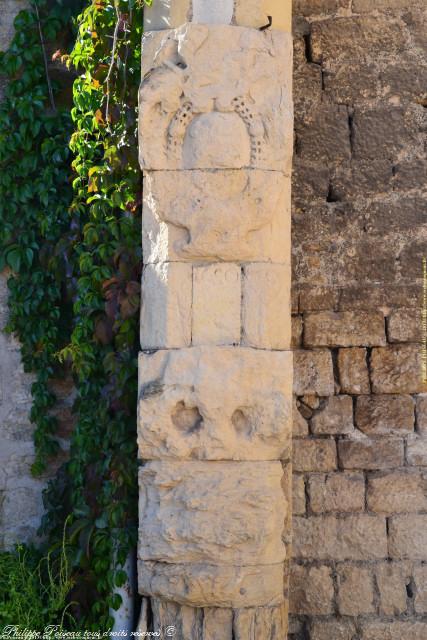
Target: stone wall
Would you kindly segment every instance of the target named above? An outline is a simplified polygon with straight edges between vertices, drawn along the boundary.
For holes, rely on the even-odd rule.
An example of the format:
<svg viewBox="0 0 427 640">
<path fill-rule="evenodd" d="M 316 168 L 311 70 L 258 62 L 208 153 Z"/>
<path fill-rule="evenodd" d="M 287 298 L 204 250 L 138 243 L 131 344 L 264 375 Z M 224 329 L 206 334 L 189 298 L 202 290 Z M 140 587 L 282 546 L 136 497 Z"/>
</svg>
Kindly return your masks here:
<svg viewBox="0 0 427 640">
<path fill-rule="evenodd" d="M 293 200 L 293 339 L 295 351 L 294 489 L 294 565 L 291 580 L 291 640 L 426 640 L 427 632 L 427 391 L 421 377 L 421 334 L 422 256 L 427 256 L 425 131 L 427 127 L 427 18 L 424 0 L 294 0 L 295 72 L 295 143 Z"/>
</svg>

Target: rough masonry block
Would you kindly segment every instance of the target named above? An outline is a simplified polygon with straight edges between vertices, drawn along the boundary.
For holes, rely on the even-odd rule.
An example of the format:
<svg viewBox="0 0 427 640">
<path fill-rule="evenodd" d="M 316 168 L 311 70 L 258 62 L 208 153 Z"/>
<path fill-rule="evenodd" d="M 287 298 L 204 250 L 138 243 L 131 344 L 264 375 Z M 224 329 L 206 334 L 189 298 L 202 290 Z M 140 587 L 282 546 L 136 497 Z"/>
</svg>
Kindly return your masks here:
<svg viewBox="0 0 427 640">
<path fill-rule="evenodd" d="M 309 485 L 310 507 L 314 513 L 343 512 L 360 512 L 364 511 L 365 505 L 365 482 L 363 474 L 359 473 L 340 473 L 318 474 L 312 474 L 309 479 Z"/>
<path fill-rule="evenodd" d="M 302 566 L 294 564 L 291 569 L 290 592 L 290 613 L 298 615 L 326 615 L 334 613 L 334 588 L 331 571 L 330 567 L 322 566 L 318 567 L 312 566 Z"/>
<path fill-rule="evenodd" d="M 145 266 L 142 278 L 141 339 L 141 345 L 143 349 L 167 348 L 177 348 L 190 346 L 191 342 L 192 276 L 192 268 L 190 264 L 176 263 L 160 263 Z"/>
<path fill-rule="evenodd" d="M 192 340 L 192 345 L 226 345 L 239 344 L 241 335 L 241 269 L 239 265 L 232 263 L 215 263 L 208 265 L 195 266 L 193 270 Z"/>
<path fill-rule="evenodd" d="M 275 264 L 258 264 L 254 263 L 244 266 L 243 273 L 242 323 L 243 335 L 243 344 L 252 347 L 274 350 L 290 349 L 291 339 L 290 278 L 291 280 L 290 266 Z"/>
<path fill-rule="evenodd" d="M 248 261 L 290 263 L 290 185 L 281 172 L 252 170 L 210 171 L 166 171 L 145 172 L 144 180 L 143 241 L 143 253 L 145 263 L 168 261 Z"/>
<path fill-rule="evenodd" d="M 367 363 L 367 349 L 355 347 L 353 348 L 343 348 L 338 350 L 338 363 L 339 379 L 342 393 L 355 394 L 370 394 L 370 385 L 368 368 Z"/>
<path fill-rule="evenodd" d="M 403 440 L 399 439 L 391 440 L 392 439 L 380 438 L 382 439 L 340 440 L 338 443 L 338 450 L 340 467 L 344 469 L 355 469 L 376 470 L 393 468 L 402 466 L 404 462 L 404 449 Z"/>
<path fill-rule="evenodd" d="M 304 344 L 309 347 L 350 347 L 362 345 L 367 346 L 381 346 L 386 344 L 384 317 L 381 312 L 323 312 L 307 314 L 304 321 Z"/>
<path fill-rule="evenodd" d="M 368 435 L 387 435 L 392 433 L 403 434 L 413 432 L 415 419 L 414 410 L 415 404 L 413 398 L 408 395 L 362 395 L 357 398 L 356 402 L 355 421 L 359 430 Z"/>
<path fill-rule="evenodd" d="M 139 103 L 140 160 L 142 169 L 239 169 L 247 167 L 290 172 L 293 143 L 291 79 L 292 65 L 292 39 L 290 34 L 276 31 L 264 31 L 232 26 L 187 24 L 173 31 L 147 33 L 143 39 L 142 74 Z"/>
<path fill-rule="evenodd" d="M 326 350 L 296 350 L 294 353 L 294 366 L 295 370 L 294 383 L 294 393 L 299 396 L 308 395 L 329 396 L 334 395 L 334 380 L 332 359 L 330 351 Z"/>
<path fill-rule="evenodd" d="M 354 431 L 353 418 L 353 402 L 350 396 L 340 395 L 327 398 L 323 407 L 316 412 L 311 421 L 312 432 L 316 435 L 326 435 L 347 434 Z"/>
<path fill-rule="evenodd" d="M 389 545 L 390 557 L 398 559 L 405 559 L 425 561 L 425 551 L 427 547 L 427 515 L 403 514 L 405 515 L 397 515 L 389 519 Z"/>
<path fill-rule="evenodd" d="M 193 607 L 229 607 L 229 608 L 276 605 L 283 602 L 283 563 L 268 565 L 235 566 L 200 564 L 177 564 L 143 561 L 139 561 L 138 568 L 139 593 L 168 600 Z"/>
<path fill-rule="evenodd" d="M 285 504 L 281 483 L 283 474 L 282 465 L 279 461 L 263 462 L 234 462 L 226 461 L 210 462 L 184 461 L 149 461 L 140 469 L 139 478 L 140 495 L 139 504 L 140 524 L 139 557 L 143 560 L 173 563 L 186 563 L 243 566 L 280 564 L 286 556 L 282 535 L 286 513 L 290 506 Z"/>
<path fill-rule="evenodd" d="M 300 517 L 294 517 L 293 550 L 293 558 L 340 561 L 345 560 L 370 560 L 388 558 L 386 523 L 385 518 L 363 514 L 358 514 L 336 519 L 336 515 L 306 518 Z"/>
<path fill-rule="evenodd" d="M 367 568 L 344 565 L 339 567 L 337 579 L 338 581 L 338 607 L 341 615 L 356 616 L 367 614 L 375 612 L 373 576 L 371 570 Z"/>
<path fill-rule="evenodd" d="M 367 502 L 369 511 L 390 515 L 400 513 L 423 511 L 427 511 L 427 474 L 416 472 L 393 471 L 389 473 L 382 473 L 368 478 Z"/>
<path fill-rule="evenodd" d="M 144 459 L 167 458 L 258 460 L 288 458 L 292 428 L 292 353 L 228 347 L 198 347 L 179 351 L 158 351 L 153 354 L 140 354 L 139 367 L 139 401 L 138 436 L 140 457 Z"/>
<path fill-rule="evenodd" d="M 420 345 L 412 344 L 406 345 L 395 345 L 384 348 L 377 348 L 373 349 L 371 359 L 372 380 L 373 392 L 379 394 L 410 394 L 427 392 L 427 382 L 423 382 L 422 376 L 421 349 Z"/>
</svg>

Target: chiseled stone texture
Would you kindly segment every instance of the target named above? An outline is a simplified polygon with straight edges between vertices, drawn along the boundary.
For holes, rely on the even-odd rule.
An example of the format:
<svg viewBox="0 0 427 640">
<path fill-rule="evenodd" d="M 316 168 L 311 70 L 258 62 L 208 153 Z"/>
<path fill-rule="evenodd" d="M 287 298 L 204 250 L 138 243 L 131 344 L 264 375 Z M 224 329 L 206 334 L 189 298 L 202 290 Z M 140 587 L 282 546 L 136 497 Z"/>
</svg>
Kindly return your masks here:
<svg viewBox="0 0 427 640">
<path fill-rule="evenodd" d="M 308 395 L 329 396 L 334 395 L 334 381 L 332 357 L 330 351 L 326 350 L 295 350 L 294 355 L 294 393 L 298 396 Z"/>
<path fill-rule="evenodd" d="M 144 263 L 168 261 L 248 261 L 290 263 L 290 183 L 281 172 L 254 170 L 222 170 L 211 172 L 197 171 L 145 171 L 144 176 L 143 227 L 142 232 Z"/>
<path fill-rule="evenodd" d="M 311 420 L 311 426 L 312 432 L 316 435 L 325 435 L 348 434 L 354 431 L 353 418 L 353 404 L 351 396 L 342 395 L 327 398 L 324 405 L 316 412 Z"/>
<path fill-rule="evenodd" d="M 291 338 L 290 278 L 290 269 L 289 265 L 253 263 L 243 267 L 242 328 L 243 332 L 242 339 L 243 344 L 252 347 L 273 350 L 284 350 L 290 348 Z"/>
<path fill-rule="evenodd" d="M 410 394 L 427 392 L 427 382 L 423 382 L 422 378 L 421 359 L 421 349 L 419 345 L 413 344 L 409 345 L 395 345 L 382 348 L 377 348 L 373 349 L 371 359 L 373 392 L 381 394 Z"/>
<path fill-rule="evenodd" d="M 145 31 L 160 30 L 178 27 L 189 21 L 208 24 L 234 24 L 247 27 L 260 28 L 268 24 L 268 16 L 273 16 L 272 27 L 279 30 L 291 31 L 291 2 L 284 3 L 279 0 L 217 0 L 213 2 L 209 0 L 158 0 L 145 8 L 144 13 L 144 25 Z"/>
<path fill-rule="evenodd" d="M 308 566 L 294 565 L 291 572 L 290 589 L 290 613 L 295 614 L 324 615 L 333 613 L 334 607 L 334 588 L 331 569 L 325 566 L 318 567 L 314 566 Z"/>
<path fill-rule="evenodd" d="M 367 348 L 362 348 L 354 347 L 352 348 L 341 348 L 338 352 L 338 361 L 339 379 L 342 393 L 355 394 L 370 394 L 370 389 L 369 372 L 367 362 Z"/>
<path fill-rule="evenodd" d="M 148 265 L 144 267 L 142 279 L 141 332 L 141 345 L 143 349 L 187 347 L 191 345 L 192 299 L 192 269 L 191 265 L 180 263 L 162 263 L 160 264 Z"/>
<path fill-rule="evenodd" d="M 158 351 L 153 354 L 139 354 L 139 403 L 138 436 L 140 457 L 144 459 L 161 458 L 185 458 L 219 460 L 229 459 L 242 460 L 271 460 L 289 457 L 292 428 L 292 353 L 228 347 L 197 347 L 184 350 Z"/>
<path fill-rule="evenodd" d="M 330 473 L 325 475 L 317 474 L 312 474 L 308 480 L 310 507 L 314 513 L 344 512 L 360 512 L 364 511 L 365 503 L 365 480 L 363 474 L 359 473 Z"/>
<path fill-rule="evenodd" d="M 290 34 L 268 30 L 264 31 L 232 26 L 187 24 L 173 31 L 147 33 L 143 39 L 142 70 L 143 81 L 140 89 L 139 112 L 140 160 L 142 169 L 240 169 L 246 167 L 289 172 L 292 153 L 292 99 L 291 82 L 292 60 L 292 40 Z"/>
<path fill-rule="evenodd" d="M 374 586 L 372 572 L 369 568 L 364 568 L 344 565 L 338 568 L 338 604 L 340 615 L 356 616 L 373 613 L 375 612 L 374 597 Z"/>
<path fill-rule="evenodd" d="M 277 605 L 283 601 L 283 564 L 235 566 L 188 563 L 183 564 L 175 563 L 164 563 L 138 560 L 138 571 L 139 593 L 173 601 L 180 604 L 195 607 L 234 607 L 271 606 Z"/>
<path fill-rule="evenodd" d="M 194 266 L 193 272 L 192 336 L 192 345 L 226 345 L 239 344 L 241 335 L 241 269 L 239 265 L 232 263 L 212 263 L 214 264 Z"/>
<path fill-rule="evenodd" d="M 386 344 L 384 318 L 380 312 L 323 312 L 307 314 L 304 320 L 304 344 L 308 347 L 350 347 L 362 345 L 367 346 L 381 346 Z"/>
<path fill-rule="evenodd" d="M 139 471 L 140 496 L 139 501 L 140 531 L 138 553 L 141 560 L 175 563 L 186 563 L 240 566 L 279 564 L 285 560 L 286 553 L 282 538 L 285 516 L 291 505 L 285 504 L 281 483 L 283 475 L 281 463 L 277 461 L 265 462 L 238 462 L 223 461 L 206 463 L 195 461 L 148 461 Z"/>
<path fill-rule="evenodd" d="M 357 428 L 367 435 L 387 435 L 393 433 L 397 435 L 405 435 L 405 433 L 410 433 L 414 431 L 415 416 L 414 412 L 415 404 L 413 398 L 408 395 L 362 395 L 357 398 L 355 416 Z"/>
<path fill-rule="evenodd" d="M 427 511 L 427 474 L 418 472 L 393 471 L 368 477 L 367 503 L 369 510 L 379 513 L 384 513 L 390 515 L 398 513 L 404 513 L 422 511 Z"/>
<path fill-rule="evenodd" d="M 370 470 L 391 469 L 403 465 L 404 459 L 404 447 L 403 440 L 381 438 L 383 439 L 340 440 L 338 443 L 338 452 L 341 469 L 361 469 Z"/>
<path fill-rule="evenodd" d="M 427 544 L 427 514 L 417 515 L 402 514 L 390 518 L 389 523 L 389 549 L 391 557 L 397 559 L 405 559 L 425 561 L 426 548 Z"/>
</svg>

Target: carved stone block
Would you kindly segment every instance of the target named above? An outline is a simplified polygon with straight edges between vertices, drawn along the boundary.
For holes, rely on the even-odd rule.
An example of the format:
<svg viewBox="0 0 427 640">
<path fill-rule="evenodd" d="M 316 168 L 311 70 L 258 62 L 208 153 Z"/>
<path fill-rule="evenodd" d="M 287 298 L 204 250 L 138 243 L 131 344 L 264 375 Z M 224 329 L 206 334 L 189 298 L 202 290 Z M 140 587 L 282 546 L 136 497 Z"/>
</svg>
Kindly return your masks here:
<svg viewBox="0 0 427 640">
<path fill-rule="evenodd" d="M 231 345 L 240 343 L 241 323 L 241 267 L 233 263 L 215 263 L 207 265 L 195 266 L 193 270 L 193 300 L 192 345 Z"/>
<path fill-rule="evenodd" d="M 234 347 L 197 347 L 175 351 L 158 351 L 153 354 L 139 354 L 139 402 L 138 431 L 139 453 L 142 459 L 169 458 L 223 460 L 267 460 L 288 458 L 292 425 L 292 353 L 284 351 L 268 351 Z"/>
<path fill-rule="evenodd" d="M 290 183 L 281 172 L 253 170 L 229 170 L 212 172 L 202 171 L 174 171 L 146 172 L 144 179 L 143 246 L 144 261 L 148 263 L 168 261 L 270 261 L 280 263 L 290 263 Z"/>
<path fill-rule="evenodd" d="M 231 566 L 223 565 L 219 566 L 204 564 L 175 564 L 144 561 L 139 561 L 138 568 L 139 593 L 168 600 L 193 607 L 231 607 L 272 606 L 280 604 L 284 600 L 283 579 L 283 563 L 255 566 Z"/>
<path fill-rule="evenodd" d="M 184 0 L 157 0 L 150 5 L 144 8 L 144 23 L 145 31 L 160 30 L 178 27 L 189 21 L 208 24 L 228 24 L 232 23 L 241 26 L 259 28 L 268 24 L 268 16 L 272 16 L 272 29 L 291 31 L 291 4 L 282 0 L 226 0 Z"/>
<path fill-rule="evenodd" d="M 184 263 L 164 263 L 160 264 L 148 265 L 144 268 L 142 282 L 141 337 L 141 345 L 143 349 L 188 347 L 191 343 L 192 274 L 192 266 Z"/>
<path fill-rule="evenodd" d="M 242 314 L 243 334 L 243 344 L 254 347 L 268 349 L 290 349 L 291 335 L 290 282 L 291 278 L 290 267 L 286 265 L 254 263 L 244 266 Z"/>
<path fill-rule="evenodd" d="M 261 31 L 249 28 L 218 25 L 187 24 L 175 30 L 146 33 L 143 39 L 142 78 L 139 100 L 140 161 L 142 169 L 227 169 L 256 168 L 290 172 L 293 143 L 292 112 L 292 40 L 290 34 L 277 31 Z"/>
<path fill-rule="evenodd" d="M 139 471 L 139 510 L 140 524 L 139 559 L 171 563 L 201 563 L 220 565 L 264 565 L 279 563 L 285 559 L 286 551 L 282 539 L 285 518 L 290 506 L 285 503 L 281 483 L 283 476 L 282 465 L 279 461 L 263 462 L 242 462 L 220 461 L 216 462 L 180 461 L 148 461 Z"/>
</svg>

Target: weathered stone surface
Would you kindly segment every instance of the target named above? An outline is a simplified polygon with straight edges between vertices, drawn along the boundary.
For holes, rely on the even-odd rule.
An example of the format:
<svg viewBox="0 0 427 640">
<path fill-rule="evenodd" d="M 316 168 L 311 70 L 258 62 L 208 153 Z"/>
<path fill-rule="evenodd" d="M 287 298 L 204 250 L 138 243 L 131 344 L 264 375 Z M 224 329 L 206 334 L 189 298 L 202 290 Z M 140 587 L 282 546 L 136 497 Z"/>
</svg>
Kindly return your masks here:
<svg viewBox="0 0 427 640">
<path fill-rule="evenodd" d="M 291 348 L 296 349 L 301 347 L 302 341 L 302 336 L 303 328 L 302 317 L 298 315 L 298 316 L 294 315 L 291 319 Z"/>
<path fill-rule="evenodd" d="M 427 438 L 414 435 L 408 438 L 407 447 L 407 461 L 409 465 L 414 466 L 418 466 L 427 467 Z"/>
<path fill-rule="evenodd" d="M 424 561 L 425 559 L 427 544 L 427 515 L 418 515 L 407 514 L 403 515 L 397 515 L 389 519 L 389 550 L 391 558 L 402 559 L 419 560 Z"/>
<path fill-rule="evenodd" d="M 427 388 L 427 383 L 423 382 L 421 372 L 421 349 L 419 345 L 395 345 L 384 348 L 377 348 L 373 349 L 371 358 L 372 384 L 374 393 L 397 394 L 409 394 L 426 392 Z"/>
<path fill-rule="evenodd" d="M 244 267 L 243 272 L 242 325 L 243 332 L 242 341 L 244 345 L 263 349 L 278 350 L 289 349 L 291 341 L 290 284 L 290 267 L 285 265 L 252 263 Z"/>
<path fill-rule="evenodd" d="M 330 396 L 334 394 L 334 381 L 332 360 L 330 351 L 326 350 L 296 350 L 294 353 L 294 393 L 299 396 L 308 395 Z"/>
<path fill-rule="evenodd" d="M 386 523 L 384 518 L 364 514 L 360 514 L 338 519 L 334 516 L 321 516 L 309 518 L 294 517 L 293 554 L 294 558 L 318 560 L 332 560 L 336 561 L 349 560 L 371 560 L 384 558 L 388 557 Z"/>
<path fill-rule="evenodd" d="M 309 479 L 309 485 L 310 507 L 314 513 L 343 512 L 360 512 L 364 510 L 365 506 L 365 480 L 363 474 L 355 473 L 331 473 L 326 475 L 312 474 Z"/>
<path fill-rule="evenodd" d="M 288 458 L 292 425 L 292 353 L 228 347 L 200 347 L 186 350 L 172 351 L 159 351 L 153 354 L 141 354 L 139 362 L 139 401 L 138 436 L 140 456 L 144 459 L 159 458 L 177 458 L 254 460 Z"/>
<path fill-rule="evenodd" d="M 376 570 L 376 580 L 378 587 L 380 598 L 380 613 L 387 616 L 399 615 L 405 612 L 407 608 L 407 598 L 406 585 L 410 583 L 410 569 L 403 563 L 394 563 L 380 564 Z"/>
<path fill-rule="evenodd" d="M 297 515 L 304 515 L 306 511 L 306 502 L 305 487 L 304 476 L 294 474 L 292 481 L 293 486 L 292 505 L 292 512 Z"/>
<path fill-rule="evenodd" d="M 417 430 L 422 434 L 427 434 L 427 395 L 419 395 L 416 399 L 416 416 Z"/>
<path fill-rule="evenodd" d="M 393 343 L 412 342 L 420 344 L 422 339 L 422 322 L 420 310 L 412 309 L 399 309 L 391 313 L 388 322 L 388 335 L 389 341 Z"/>
<path fill-rule="evenodd" d="M 345 348 L 339 349 L 338 356 L 338 361 L 339 379 L 342 393 L 357 394 L 369 394 L 370 390 L 369 373 L 367 363 L 367 350 L 364 348 L 356 348 Z"/>
<path fill-rule="evenodd" d="M 415 418 L 414 413 L 414 402 L 411 396 L 407 395 L 363 395 L 357 398 L 356 404 L 355 419 L 357 428 L 367 435 L 386 435 L 394 433 L 398 435 L 404 435 L 413 431 Z"/>
<path fill-rule="evenodd" d="M 204 607 L 208 606 L 229 607 L 272 606 L 283 602 L 283 564 L 279 563 L 271 565 L 258 565 L 239 567 L 223 565 L 193 564 L 177 564 L 140 561 L 138 575 L 140 593 L 162 598 L 193 607 Z"/>
<path fill-rule="evenodd" d="M 278 30 L 291 31 L 291 3 L 282 4 L 279 0 L 237 0 L 217 0 L 213 3 L 209 0 L 159 0 L 144 9 L 144 23 L 145 31 L 168 29 L 177 27 L 188 21 L 207 24 L 234 24 L 247 27 L 259 28 L 268 24 L 268 16 L 273 16 L 273 28 Z"/>
<path fill-rule="evenodd" d="M 401 23 L 396 19 L 390 19 L 386 21 L 377 16 L 361 16 L 339 19 L 341 20 L 328 20 L 316 22 L 312 27 L 312 35 L 311 42 L 313 62 L 320 64 L 340 64 L 346 61 L 355 63 L 356 61 L 365 62 L 387 55 L 397 56 L 404 46 L 405 42 L 405 34 L 401 27 Z"/>
<path fill-rule="evenodd" d="M 313 621 L 311 628 L 311 640 L 353 640 L 355 632 L 354 624 L 348 619 L 342 620 L 332 620 L 334 621 L 317 620 Z"/>
<path fill-rule="evenodd" d="M 211 171 L 146 171 L 144 179 L 143 230 L 143 251 L 145 263 L 168 261 L 270 261 L 287 264 L 290 259 L 290 200 L 289 185 L 283 173 L 274 171 L 247 170 Z"/>
<path fill-rule="evenodd" d="M 427 566 L 423 565 L 415 568 L 414 571 L 414 580 L 416 588 L 415 605 L 415 610 L 417 613 L 424 614 L 427 612 Z"/>
<path fill-rule="evenodd" d="M 367 623 L 363 626 L 363 630 L 362 640 L 400 640 L 404 639 L 417 640 L 424 640 L 427 636 L 427 624 L 423 622 L 397 621 L 389 622 L 379 622 L 373 622 Z"/>
<path fill-rule="evenodd" d="M 306 315 L 304 321 L 304 344 L 308 347 L 349 347 L 361 345 L 366 346 L 377 346 L 386 344 L 384 318 L 380 312 L 320 312 Z"/>
<path fill-rule="evenodd" d="M 427 475 L 418 472 L 414 473 L 410 473 L 402 471 L 393 472 L 369 477 L 368 479 L 367 502 L 369 510 L 379 513 L 387 513 L 387 514 L 412 512 L 427 510 Z"/>
<path fill-rule="evenodd" d="M 307 436 L 309 432 L 308 429 L 308 423 L 301 414 L 298 408 L 296 401 L 294 400 L 293 406 L 293 410 L 292 427 L 294 437 L 301 437 Z"/>
<path fill-rule="evenodd" d="M 404 446 L 402 440 L 384 439 L 342 440 L 338 441 L 338 451 L 340 466 L 344 469 L 355 469 L 376 470 L 394 468 L 403 465 L 404 459 Z"/>
<path fill-rule="evenodd" d="M 192 340 L 192 345 L 231 345 L 240 343 L 241 327 L 241 269 L 239 265 L 232 263 L 214 264 L 195 266 L 193 270 Z"/>
<path fill-rule="evenodd" d="M 338 607 L 341 615 L 356 616 L 375 612 L 373 576 L 370 569 L 360 567 L 343 565 L 338 568 Z"/>
<path fill-rule="evenodd" d="M 289 171 L 292 152 L 292 107 L 291 92 L 292 44 L 290 34 L 273 31 L 263 31 L 231 26 L 187 24 L 173 31 L 147 33 L 143 40 L 142 71 L 143 80 L 140 91 L 139 121 L 141 166 L 145 169 L 237 169 L 247 167 Z"/>
<path fill-rule="evenodd" d="M 271 640 L 286 638 L 288 626 L 287 623 L 287 604 L 286 601 L 283 605 L 274 607 L 263 607 L 240 609 L 234 611 L 233 626 L 233 636 L 228 640 L 245 640 L 255 638 L 264 638 Z"/>
<path fill-rule="evenodd" d="M 334 609 L 334 589 L 331 570 L 329 567 L 323 566 L 318 567 L 312 566 L 302 566 L 294 564 L 291 570 L 290 593 L 290 613 L 301 615 L 325 615 L 333 613 Z"/>
<path fill-rule="evenodd" d="M 191 265 L 180 263 L 164 263 L 145 266 L 142 279 L 141 335 L 141 345 L 143 349 L 188 347 L 191 343 L 192 301 L 192 269 Z"/>
<path fill-rule="evenodd" d="M 283 472 L 280 462 L 201 462 L 151 461 L 141 468 L 139 475 L 140 497 L 139 501 L 140 533 L 138 552 L 141 560 L 175 563 L 199 563 L 242 566 L 249 565 L 263 565 L 279 563 L 285 559 L 285 548 L 281 539 L 284 521 L 289 505 L 285 505 L 281 483 Z"/>
<path fill-rule="evenodd" d="M 298 439 L 293 441 L 293 466 L 294 470 L 299 472 L 312 471 L 324 472 L 333 470 L 337 468 L 336 451 L 336 445 L 334 439 Z"/>
<path fill-rule="evenodd" d="M 312 432 L 316 435 L 326 435 L 347 434 L 354 431 L 353 418 L 353 402 L 350 396 L 341 395 L 331 397 L 326 400 L 324 405 L 315 413 L 311 421 L 311 426 Z"/>
</svg>

